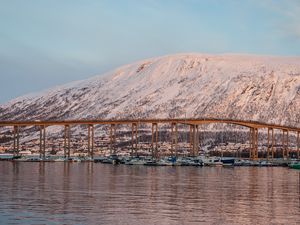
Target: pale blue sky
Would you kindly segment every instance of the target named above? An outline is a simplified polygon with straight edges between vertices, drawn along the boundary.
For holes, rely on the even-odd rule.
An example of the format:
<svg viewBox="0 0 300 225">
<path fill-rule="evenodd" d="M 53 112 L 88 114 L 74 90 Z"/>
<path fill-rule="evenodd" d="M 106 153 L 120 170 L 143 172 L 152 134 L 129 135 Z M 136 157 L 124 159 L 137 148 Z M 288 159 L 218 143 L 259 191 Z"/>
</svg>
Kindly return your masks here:
<svg viewBox="0 0 300 225">
<path fill-rule="evenodd" d="M 97 75 L 121 65 L 150 57 L 183 52 L 222 53 L 241 53 L 271 55 L 300 55 L 300 0 L 294 0 L 187 0 L 66 0 L 0 0 L 0 104 L 17 96 L 51 87 L 60 84 Z"/>
</svg>

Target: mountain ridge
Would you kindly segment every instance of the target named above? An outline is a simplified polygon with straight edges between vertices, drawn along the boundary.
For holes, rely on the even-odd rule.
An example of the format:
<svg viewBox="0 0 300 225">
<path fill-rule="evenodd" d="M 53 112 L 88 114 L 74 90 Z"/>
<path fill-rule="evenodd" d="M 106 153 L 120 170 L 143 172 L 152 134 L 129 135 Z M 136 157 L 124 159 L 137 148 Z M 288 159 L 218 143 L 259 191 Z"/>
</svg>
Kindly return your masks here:
<svg viewBox="0 0 300 225">
<path fill-rule="evenodd" d="M 147 59 L 123 66 L 105 74 L 92 77 L 85 80 L 77 81 L 55 87 L 39 93 L 19 97 L 0 106 L 0 120 L 28 120 L 96 118 L 100 119 L 117 118 L 146 118 L 152 117 L 157 118 L 184 117 L 205 117 L 243 119 L 274 123 L 285 125 L 298 125 L 300 116 L 298 109 L 300 105 L 300 57 L 261 56 L 233 54 L 212 55 L 208 54 L 184 53 Z"/>
</svg>

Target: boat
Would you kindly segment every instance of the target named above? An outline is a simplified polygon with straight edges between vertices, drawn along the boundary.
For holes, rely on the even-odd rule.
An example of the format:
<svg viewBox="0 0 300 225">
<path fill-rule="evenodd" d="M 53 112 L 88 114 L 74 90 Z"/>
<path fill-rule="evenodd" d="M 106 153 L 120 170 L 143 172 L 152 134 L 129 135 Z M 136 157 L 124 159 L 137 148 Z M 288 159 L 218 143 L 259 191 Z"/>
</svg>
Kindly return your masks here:
<svg viewBox="0 0 300 225">
<path fill-rule="evenodd" d="M 121 164 L 121 161 L 116 154 L 112 154 L 114 155 L 110 155 L 110 156 L 95 160 L 93 161 L 96 162 L 100 162 L 104 164 Z"/>
<path fill-rule="evenodd" d="M 188 166 L 203 166 L 203 163 L 201 159 L 197 158 L 188 158 L 187 162 L 188 164 Z"/>
<path fill-rule="evenodd" d="M 293 162 L 289 164 L 289 168 L 296 169 L 300 169 L 300 162 Z"/>
<path fill-rule="evenodd" d="M 263 160 L 263 161 L 260 162 L 260 166 L 264 167 L 268 167 L 273 165 L 271 162 Z"/>
<path fill-rule="evenodd" d="M 223 166 L 223 163 L 220 158 L 205 158 L 203 161 L 203 165 L 206 166 L 215 166 L 220 167 L 218 166 Z"/>
<path fill-rule="evenodd" d="M 113 160 L 110 158 L 106 158 L 104 159 L 100 160 L 102 161 L 97 161 L 95 162 L 100 162 L 104 164 L 113 164 Z"/>
<path fill-rule="evenodd" d="M 234 158 L 221 158 L 221 162 L 223 163 L 223 166 L 229 167 L 234 166 L 235 160 Z"/>
<path fill-rule="evenodd" d="M 145 161 L 143 159 L 139 158 L 132 158 L 132 159 L 125 161 L 125 163 L 123 164 L 128 165 L 144 165 Z"/>
<path fill-rule="evenodd" d="M 79 158 L 73 158 L 73 160 L 71 161 L 75 162 L 79 162 L 83 161 Z"/>
<path fill-rule="evenodd" d="M 94 162 L 97 163 L 103 163 L 101 162 L 107 158 L 105 157 L 96 157 L 98 158 L 94 158 Z"/>
<path fill-rule="evenodd" d="M 127 157 L 124 157 L 120 158 L 120 164 L 127 164 L 128 166 L 128 162 L 132 161 L 130 160 L 132 159 Z"/>
<path fill-rule="evenodd" d="M 189 160 L 185 157 L 178 159 L 177 162 L 180 166 L 189 166 Z"/>
<path fill-rule="evenodd" d="M 245 165 L 245 161 L 241 159 L 237 159 L 236 161 L 235 159 L 234 166 L 244 166 Z"/>
<path fill-rule="evenodd" d="M 71 162 L 82 162 L 83 161 L 82 158 L 78 157 L 70 157 L 68 158 L 63 158 L 64 160 L 62 161 Z M 60 159 L 59 161 L 61 161 Z"/>
<path fill-rule="evenodd" d="M 180 158 L 174 163 L 173 164 L 173 165 L 188 166 L 203 166 L 203 162 L 202 159 L 194 157 L 182 157 L 184 158 Z"/>
<path fill-rule="evenodd" d="M 15 156 L 12 154 L 0 154 L 0 161 L 9 161 L 14 160 L 16 156 Z"/>
<path fill-rule="evenodd" d="M 250 166 L 260 167 L 258 166 L 260 166 L 260 162 L 256 160 L 252 160 L 254 161 L 250 161 Z"/>
<path fill-rule="evenodd" d="M 65 162 L 67 160 L 64 158 L 60 157 L 56 159 L 53 160 L 56 162 Z"/>
<path fill-rule="evenodd" d="M 174 166 L 181 166 L 182 165 L 181 158 L 175 158 L 175 161 L 174 159 L 172 163 L 173 165 Z"/>
<path fill-rule="evenodd" d="M 158 162 L 154 159 L 150 160 L 149 160 L 144 163 L 145 166 L 158 166 Z"/>
<path fill-rule="evenodd" d="M 92 157 L 81 157 L 81 161 L 88 162 L 93 162 L 94 161 Z"/>
<path fill-rule="evenodd" d="M 173 166 L 173 162 L 170 161 L 165 159 L 161 159 L 156 163 L 160 166 Z"/>
<path fill-rule="evenodd" d="M 26 160 L 28 162 L 38 162 L 43 161 L 43 159 L 38 157 L 31 157 Z"/>
</svg>

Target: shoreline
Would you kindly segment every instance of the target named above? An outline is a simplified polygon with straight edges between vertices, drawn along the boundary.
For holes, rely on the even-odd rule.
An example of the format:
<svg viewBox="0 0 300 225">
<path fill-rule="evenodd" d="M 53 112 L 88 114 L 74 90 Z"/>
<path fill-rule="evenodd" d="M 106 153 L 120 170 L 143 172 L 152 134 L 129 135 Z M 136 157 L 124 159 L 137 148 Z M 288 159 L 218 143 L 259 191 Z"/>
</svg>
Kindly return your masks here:
<svg viewBox="0 0 300 225">
<path fill-rule="evenodd" d="M 143 166 L 193 166 L 200 167 L 204 166 L 215 167 L 258 167 L 287 167 L 291 165 L 299 162 L 299 160 L 293 159 L 287 159 L 279 158 L 271 160 L 263 159 L 253 160 L 245 159 L 234 157 L 214 157 L 216 156 L 206 157 L 201 156 L 195 157 L 163 157 L 157 158 L 137 156 L 139 157 L 133 157 L 112 155 L 105 157 L 97 156 L 93 158 L 89 157 L 79 156 L 72 156 L 68 158 L 61 156 L 47 156 L 44 158 L 39 157 L 38 155 L 28 156 L 16 156 L 5 154 L 0 154 L 0 161 L 23 162 L 43 162 L 41 163 L 50 162 L 52 163 L 57 162 L 72 162 L 70 163 L 79 162 L 89 162 L 107 164 L 113 164 L 115 165 L 122 164 L 130 166 L 134 166 L 138 165 Z"/>
</svg>

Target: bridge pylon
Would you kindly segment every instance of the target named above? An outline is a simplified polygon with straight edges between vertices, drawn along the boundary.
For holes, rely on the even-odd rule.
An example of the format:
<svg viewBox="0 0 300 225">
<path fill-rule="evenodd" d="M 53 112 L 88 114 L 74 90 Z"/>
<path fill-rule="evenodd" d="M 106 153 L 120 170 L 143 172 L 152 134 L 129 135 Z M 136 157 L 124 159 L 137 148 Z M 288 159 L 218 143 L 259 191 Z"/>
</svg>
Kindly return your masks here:
<svg viewBox="0 0 300 225">
<path fill-rule="evenodd" d="M 250 128 L 250 145 L 249 158 L 253 160 L 257 160 L 258 158 L 258 128 Z"/>
</svg>

